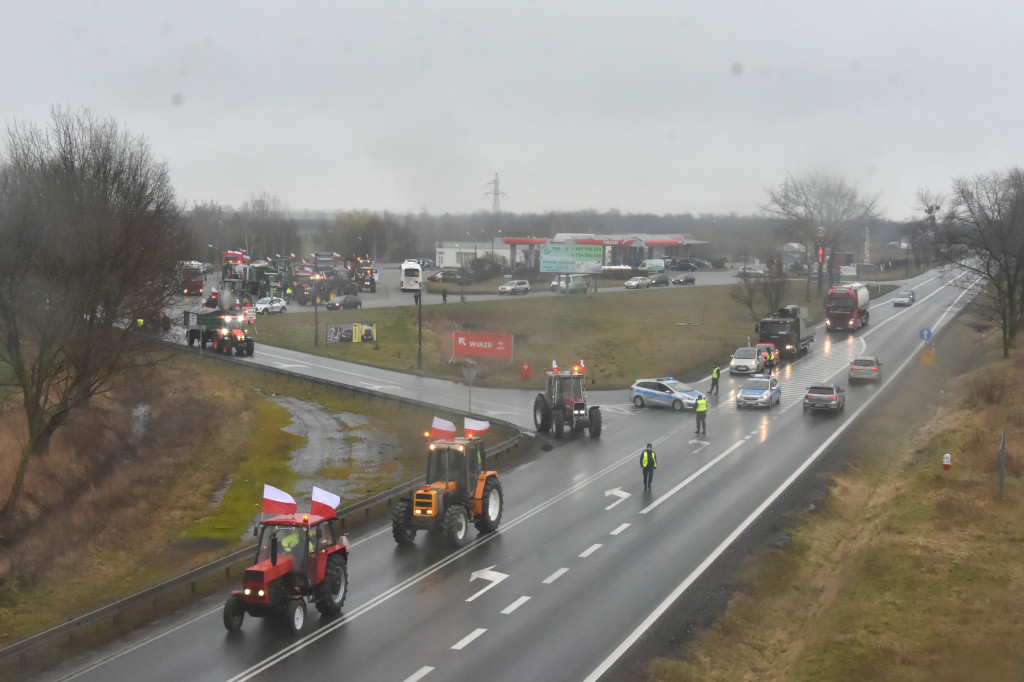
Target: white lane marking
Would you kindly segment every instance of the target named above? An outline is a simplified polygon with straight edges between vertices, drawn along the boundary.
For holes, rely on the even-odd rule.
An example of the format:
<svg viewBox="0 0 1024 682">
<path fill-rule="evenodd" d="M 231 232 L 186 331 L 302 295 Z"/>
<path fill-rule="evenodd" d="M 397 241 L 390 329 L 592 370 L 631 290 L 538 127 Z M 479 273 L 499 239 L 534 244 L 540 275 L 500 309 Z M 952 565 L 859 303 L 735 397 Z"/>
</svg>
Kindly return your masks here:
<svg viewBox="0 0 1024 682">
<path fill-rule="evenodd" d="M 512 613 L 522 605 L 527 602 L 531 598 L 528 596 L 521 596 L 511 604 L 499 613 L 507 615 Z"/>
<path fill-rule="evenodd" d="M 614 530 L 609 533 L 612 535 L 617 535 L 621 533 L 627 529 L 631 524 L 627 523 L 623 523 Z"/>
<path fill-rule="evenodd" d="M 429 666 L 424 666 L 411 676 L 405 679 L 404 682 L 416 682 L 424 678 L 428 674 L 434 670 L 434 668 Z"/>
<path fill-rule="evenodd" d="M 496 566 L 492 566 L 472 573 L 470 579 L 471 582 L 478 579 L 490 581 L 489 584 L 465 600 L 469 603 L 505 579 L 509 577 L 508 575 L 492 570 Z"/>
<path fill-rule="evenodd" d="M 622 502 L 630 496 L 630 494 L 621 490 L 622 489 L 617 487 L 603 492 L 605 496 L 614 495 L 620 498 L 605 507 L 605 510 L 609 510 Z"/>
<path fill-rule="evenodd" d="M 461 650 L 467 646 L 487 631 L 485 628 L 477 628 L 477 629 L 452 646 L 451 649 L 456 650 Z"/>
<path fill-rule="evenodd" d="M 640 511 L 641 514 L 646 514 L 668 499 L 673 495 L 705 473 L 708 470 L 729 455 L 746 441 L 742 440 L 735 443 L 718 456 L 706 464 L 683 481 L 672 488 L 663 496 Z"/>
<path fill-rule="evenodd" d="M 578 555 L 578 558 L 586 558 L 588 557 L 602 547 L 602 544 L 594 544 L 583 552 Z"/>
<path fill-rule="evenodd" d="M 542 581 L 543 584 L 551 584 L 570 570 L 567 568 L 560 568 L 553 573 Z"/>
</svg>

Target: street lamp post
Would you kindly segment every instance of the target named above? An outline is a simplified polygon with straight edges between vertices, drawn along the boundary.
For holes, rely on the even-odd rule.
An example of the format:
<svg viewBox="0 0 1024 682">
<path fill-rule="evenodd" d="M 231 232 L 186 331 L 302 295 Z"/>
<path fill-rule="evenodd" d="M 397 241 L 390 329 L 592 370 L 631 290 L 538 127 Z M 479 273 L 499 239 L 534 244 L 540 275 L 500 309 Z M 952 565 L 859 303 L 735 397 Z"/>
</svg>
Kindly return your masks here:
<svg viewBox="0 0 1024 682">
<path fill-rule="evenodd" d="M 317 273 L 311 276 L 313 283 L 314 319 L 314 346 L 318 347 L 319 343 L 318 330 L 319 330 L 318 321 L 318 312 L 319 288 L 320 282 L 323 278 L 322 274 Z"/>
</svg>

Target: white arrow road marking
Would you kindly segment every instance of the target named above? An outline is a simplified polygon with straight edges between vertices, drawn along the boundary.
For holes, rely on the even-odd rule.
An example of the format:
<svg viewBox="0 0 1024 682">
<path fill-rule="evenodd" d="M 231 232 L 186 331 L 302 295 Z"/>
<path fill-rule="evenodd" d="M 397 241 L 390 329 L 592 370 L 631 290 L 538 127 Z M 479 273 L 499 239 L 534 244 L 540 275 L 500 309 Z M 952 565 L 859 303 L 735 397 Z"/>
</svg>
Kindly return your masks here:
<svg viewBox="0 0 1024 682">
<path fill-rule="evenodd" d="M 470 597 L 466 599 L 467 603 L 473 600 L 505 579 L 510 576 L 499 572 L 493 571 L 494 565 L 485 569 L 473 572 L 470 577 L 471 582 L 479 578 L 491 581 L 488 585 Z"/>
<path fill-rule="evenodd" d="M 699 452 L 710 444 L 710 442 L 706 440 L 696 439 L 689 440 L 689 444 L 693 445 L 694 444 L 700 443 L 699 447 L 695 448 L 693 452 L 695 453 Z"/>
<path fill-rule="evenodd" d="M 456 650 L 460 650 L 464 648 L 488 630 L 481 628 L 476 629 L 450 648 Z"/>
<path fill-rule="evenodd" d="M 622 502 L 626 499 L 631 496 L 630 493 L 624 492 L 619 487 L 604 491 L 604 496 L 615 495 L 619 498 L 604 509 L 609 510 Z"/>
</svg>

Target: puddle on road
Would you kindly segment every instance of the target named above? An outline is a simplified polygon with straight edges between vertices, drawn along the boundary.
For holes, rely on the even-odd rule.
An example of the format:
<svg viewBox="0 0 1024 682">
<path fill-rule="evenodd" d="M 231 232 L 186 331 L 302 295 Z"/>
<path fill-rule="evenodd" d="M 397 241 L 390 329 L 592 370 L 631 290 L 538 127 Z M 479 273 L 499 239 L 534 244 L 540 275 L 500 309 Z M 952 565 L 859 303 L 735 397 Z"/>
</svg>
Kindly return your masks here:
<svg viewBox="0 0 1024 682">
<path fill-rule="evenodd" d="M 314 485 L 339 495 L 344 506 L 345 501 L 363 498 L 370 484 L 385 481 L 385 488 L 397 484 L 402 478 L 401 468 L 396 461 L 399 445 L 397 436 L 379 427 L 373 426 L 373 420 L 363 415 L 326 410 L 322 405 L 286 396 L 267 396 L 290 412 L 294 421 L 284 430 L 306 438 L 306 446 L 292 453 L 291 466 L 301 479 L 295 490 L 310 489 Z"/>
</svg>

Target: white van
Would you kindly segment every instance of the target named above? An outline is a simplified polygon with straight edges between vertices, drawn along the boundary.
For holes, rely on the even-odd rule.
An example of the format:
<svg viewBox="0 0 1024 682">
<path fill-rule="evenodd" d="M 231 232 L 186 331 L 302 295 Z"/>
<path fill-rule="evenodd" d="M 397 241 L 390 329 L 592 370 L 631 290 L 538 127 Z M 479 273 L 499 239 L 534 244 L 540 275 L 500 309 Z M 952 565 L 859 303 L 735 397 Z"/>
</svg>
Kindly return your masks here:
<svg viewBox="0 0 1024 682">
<path fill-rule="evenodd" d="M 641 262 L 639 269 L 648 272 L 648 273 L 661 272 L 665 271 L 666 267 L 664 259 L 648 259 Z"/>
</svg>

